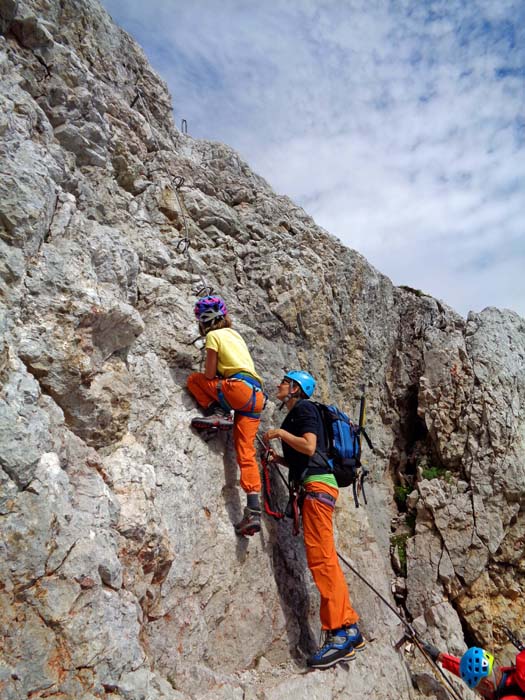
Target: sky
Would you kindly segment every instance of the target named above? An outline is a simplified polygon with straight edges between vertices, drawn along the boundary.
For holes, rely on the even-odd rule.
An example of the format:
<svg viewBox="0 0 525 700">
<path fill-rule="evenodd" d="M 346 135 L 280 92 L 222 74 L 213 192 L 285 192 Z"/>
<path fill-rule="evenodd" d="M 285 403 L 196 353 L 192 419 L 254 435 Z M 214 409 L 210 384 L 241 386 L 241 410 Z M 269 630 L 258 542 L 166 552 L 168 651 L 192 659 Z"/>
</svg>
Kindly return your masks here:
<svg viewBox="0 0 525 700">
<path fill-rule="evenodd" d="M 463 315 L 490 306 L 512 309 L 525 317 L 525 2 L 519 0 L 106 0 L 102 2 L 115 21 L 139 42 L 153 67 L 169 85 L 177 127 L 185 118 L 190 136 L 227 143 L 280 194 L 288 195 L 311 215 L 318 224 L 361 253 L 396 284 L 417 288 L 446 302 Z"/>
</svg>

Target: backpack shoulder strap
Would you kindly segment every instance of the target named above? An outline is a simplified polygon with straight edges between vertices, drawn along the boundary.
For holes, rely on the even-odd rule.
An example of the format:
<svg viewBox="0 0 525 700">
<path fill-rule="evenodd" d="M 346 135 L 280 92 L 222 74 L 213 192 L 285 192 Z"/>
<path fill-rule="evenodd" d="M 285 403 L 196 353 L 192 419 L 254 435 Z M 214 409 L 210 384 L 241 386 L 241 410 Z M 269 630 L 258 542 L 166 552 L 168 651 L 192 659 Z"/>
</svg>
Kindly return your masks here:
<svg viewBox="0 0 525 700">
<path fill-rule="evenodd" d="M 328 449 L 331 443 L 331 437 L 328 425 L 329 418 L 327 417 L 327 413 L 329 413 L 329 407 L 325 404 L 318 402 L 311 402 L 316 408 L 318 412 L 320 417 L 323 430 L 325 443 Z"/>
<path fill-rule="evenodd" d="M 333 469 L 333 464 L 330 462 L 328 453 L 324 453 L 318 449 L 316 449 L 314 455 L 310 458 L 308 467 L 306 468 L 301 476 L 302 480 L 306 475 L 310 469 L 318 469 L 324 467 L 331 472 Z M 314 405 L 320 417 L 323 430 L 325 444 L 329 450 L 331 439 L 328 431 L 327 422 L 325 418 L 325 414 L 328 409 L 326 405 L 319 402 L 311 401 L 309 402 Z M 322 461 L 322 465 L 317 462 L 311 463 L 317 458 Z"/>
</svg>

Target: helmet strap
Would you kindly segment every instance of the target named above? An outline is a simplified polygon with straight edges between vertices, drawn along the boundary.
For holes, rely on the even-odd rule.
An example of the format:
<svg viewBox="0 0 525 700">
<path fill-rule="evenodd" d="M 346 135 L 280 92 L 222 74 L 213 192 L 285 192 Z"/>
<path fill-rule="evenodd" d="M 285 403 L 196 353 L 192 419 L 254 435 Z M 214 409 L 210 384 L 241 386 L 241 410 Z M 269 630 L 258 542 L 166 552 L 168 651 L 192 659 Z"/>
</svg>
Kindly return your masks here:
<svg viewBox="0 0 525 700">
<path fill-rule="evenodd" d="M 292 407 L 288 407 L 289 402 L 298 400 L 301 397 L 297 393 L 293 393 L 292 390 L 296 386 L 300 386 L 292 380 L 290 380 L 288 392 L 287 396 L 284 397 L 279 410 L 281 410 L 286 405 L 290 411 Z"/>
</svg>

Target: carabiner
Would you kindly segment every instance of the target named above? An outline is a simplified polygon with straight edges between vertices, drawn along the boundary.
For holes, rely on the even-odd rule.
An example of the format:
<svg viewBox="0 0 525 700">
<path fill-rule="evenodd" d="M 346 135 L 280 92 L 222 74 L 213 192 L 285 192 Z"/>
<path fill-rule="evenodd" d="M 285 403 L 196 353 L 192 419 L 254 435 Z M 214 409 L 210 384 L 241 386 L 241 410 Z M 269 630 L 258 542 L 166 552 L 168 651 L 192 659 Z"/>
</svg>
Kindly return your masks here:
<svg viewBox="0 0 525 700">
<path fill-rule="evenodd" d="M 177 252 L 182 253 L 186 253 L 188 249 L 189 245 L 189 240 L 186 238 L 182 238 L 184 239 L 179 239 L 175 247 Z"/>
</svg>

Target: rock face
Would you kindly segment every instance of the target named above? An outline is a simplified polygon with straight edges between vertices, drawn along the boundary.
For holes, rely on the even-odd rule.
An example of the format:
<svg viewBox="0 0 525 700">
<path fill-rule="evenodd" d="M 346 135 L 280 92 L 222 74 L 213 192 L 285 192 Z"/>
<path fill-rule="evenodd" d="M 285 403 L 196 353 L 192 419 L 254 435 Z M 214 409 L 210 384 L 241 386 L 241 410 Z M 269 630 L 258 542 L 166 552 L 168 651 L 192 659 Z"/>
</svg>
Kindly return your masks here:
<svg viewBox="0 0 525 700">
<path fill-rule="evenodd" d="M 465 320 L 439 302 L 415 290 L 395 287 L 355 252 L 342 246 L 286 197 L 279 197 L 225 145 L 191 140 L 173 127 L 169 94 L 134 43 L 94 0 L 0 0 L 0 582 L 1 630 L 0 687 L 2 698 L 173 700 L 184 698 L 390 698 L 444 697 L 421 660 L 391 648 L 403 631 L 394 616 L 360 580 L 347 573 L 352 596 L 370 645 L 351 667 L 302 675 L 303 658 L 318 642 L 317 594 L 307 570 L 302 545 L 285 524 L 265 521 L 262 536 L 239 542 L 232 528 L 242 509 L 235 459 L 227 438 L 205 443 L 187 427 L 197 408 L 185 390 L 185 377 L 201 363 L 192 311 L 197 290 L 208 284 L 225 297 L 271 391 L 284 366 L 309 368 L 319 379 L 319 399 L 335 401 L 355 414 L 361 384 L 367 384 L 369 427 L 377 451 L 369 457 L 369 506 L 355 511 L 349 493 L 342 493 L 336 512 L 338 546 L 386 597 L 392 588 L 422 636 L 458 654 L 473 640 L 495 650 L 504 662 L 511 655 L 501 625 L 524 629 L 525 543 L 525 321 L 512 312 L 488 309 Z M 282 416 L 270 400 L 264 424 L 279 425 Z"/>
</svg>

